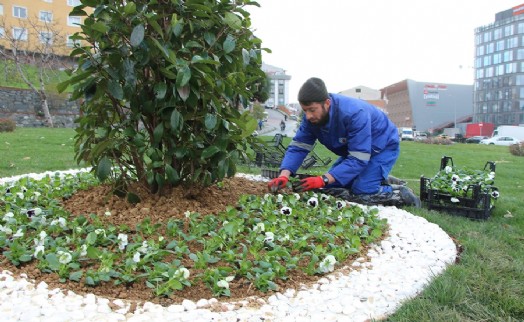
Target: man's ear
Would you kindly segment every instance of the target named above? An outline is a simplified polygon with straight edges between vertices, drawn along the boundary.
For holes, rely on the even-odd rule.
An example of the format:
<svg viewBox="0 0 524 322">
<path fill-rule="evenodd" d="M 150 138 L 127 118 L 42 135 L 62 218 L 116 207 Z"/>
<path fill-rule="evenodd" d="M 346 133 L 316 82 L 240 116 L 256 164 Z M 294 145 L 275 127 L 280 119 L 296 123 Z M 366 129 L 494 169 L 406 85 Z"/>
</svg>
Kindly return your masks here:
<svg viewBox="0 0 524 322">
<path fill-rule="evenodd" d="M 326 99 L 324 103 L 327 109 L 329 110 L 331 104 L 331 100 L 329 98 L 327 99 Z"/>
</svg>

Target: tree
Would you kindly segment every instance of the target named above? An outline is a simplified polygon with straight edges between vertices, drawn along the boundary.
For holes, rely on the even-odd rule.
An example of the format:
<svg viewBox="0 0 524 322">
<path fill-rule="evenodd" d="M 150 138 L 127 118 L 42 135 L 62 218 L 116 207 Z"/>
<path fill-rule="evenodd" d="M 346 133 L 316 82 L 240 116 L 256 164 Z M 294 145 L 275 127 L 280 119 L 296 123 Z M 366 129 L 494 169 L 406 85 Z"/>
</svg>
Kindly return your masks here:
<svg viewBox="0 0 524 322">
<path fill-rule="evenodd" d="M 69 80 L 59 85 L 61 91 L 70 85 L 74 86 L 73 99 L 84 98 L 80 108 L 82 115 L 78 121 L 75 150 L 77 161 L 89 162 L 100 179 L 113 178 L 118 192 L 127 192 L 128 198 L 137 197 L 128 191 L 129 184 L 134 177 L 149 187 L 151 193 L 161 193 L 170 187 L 180 185 L 192 187 L 209 185 L 235 173 L 238 161 L 246 156 L 247 147 L 256 139 L 251 135 L 256 128 L 256 121 L 246 113 L 241 114 L 237 107 L 251 100 L 254 89 L 265 81 L 265 75 L 261 69 L 261 42 L 250 30 L 249 14 L 243 7 L 258 3 L 246 0 L 229 1 L 223 0 L 147 0 L 125 1 L 103 0 L 82 0 L 80 6 L 74 8 L 71 15 L 86 16 L 81 32 L 72 37 L 88 46 L 78 45 L 70 54 L 78 59 L 79 68 L 72 73 Z M 85 14 L 88 7 L 95 9 L 91 15 Z"/>
<path fill-rule="evenodd" d="M 8 45 L 0 48 L 0 55 L 6 63 L 4 67 L 6 71 L 10 71 L 8 62 L 12 62 L 18 74 L 26 85 L 37 94 L 40 99 L 41 104 L 39 112 L 43 113 L 46 123 L 49 127 L 53 127 L 53 121 L 49 109 L 47 87 L 51 74 L 57 70 L 57 66 L 62 66 L 60 50 L 65 42 L 65 37 L 61 34 L 60 29 L 55 23 L 49 22 L 41 22 L 36 18 L 20 21 L 16 27 L 7 25 L 4 20 L 0 20 L 0 27 L 4 32 L 4 40 Z M 36 81 L 29 74 L 30 69 L 26 66 L 33 66 L 37 69 Z"/>
</svg>

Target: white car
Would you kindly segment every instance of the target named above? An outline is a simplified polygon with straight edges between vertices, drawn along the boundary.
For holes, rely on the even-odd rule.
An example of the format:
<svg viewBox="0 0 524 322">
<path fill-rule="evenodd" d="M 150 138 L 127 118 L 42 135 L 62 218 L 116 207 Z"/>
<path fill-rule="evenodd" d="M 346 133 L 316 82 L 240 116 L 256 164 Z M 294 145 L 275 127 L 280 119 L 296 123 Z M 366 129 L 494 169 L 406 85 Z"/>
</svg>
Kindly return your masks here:
<svg viewBox="0 0 524 322">
<path fill-rule="evenodd" d="M 509 146 L 511 145 L 520 143 L 520 141 L 515 138 L 507 136 L 496 136 L 491 138 L 482 140 L 481 139 L 480 144 L 493 145 L 498 145 Z"/>
</svg>

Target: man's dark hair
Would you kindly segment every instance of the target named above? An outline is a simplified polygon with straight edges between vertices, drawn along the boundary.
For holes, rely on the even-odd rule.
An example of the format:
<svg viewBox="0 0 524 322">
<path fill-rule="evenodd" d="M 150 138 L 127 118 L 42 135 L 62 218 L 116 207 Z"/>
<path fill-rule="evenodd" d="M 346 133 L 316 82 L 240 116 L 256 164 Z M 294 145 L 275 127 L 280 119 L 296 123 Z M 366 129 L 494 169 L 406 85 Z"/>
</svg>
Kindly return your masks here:
<svg viewBox="0 0 524 322">
<path fill-rule="evenodd" d="M 329 95 L 324 82 L 320 78 L 312 77 L 307 80 L 301 87 L 298 94 L 298 100 L 300 104 L 307 106 L 314 102 L 321 103 L 328 99 Z"/>
</svg>

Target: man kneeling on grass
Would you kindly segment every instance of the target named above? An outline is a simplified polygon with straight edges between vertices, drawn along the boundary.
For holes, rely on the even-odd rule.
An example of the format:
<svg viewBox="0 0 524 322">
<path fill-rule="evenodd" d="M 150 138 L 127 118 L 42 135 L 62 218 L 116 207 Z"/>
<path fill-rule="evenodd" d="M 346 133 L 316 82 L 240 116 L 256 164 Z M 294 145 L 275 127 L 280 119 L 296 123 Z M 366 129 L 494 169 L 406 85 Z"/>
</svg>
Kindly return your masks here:
<svg viewBox="0 0 524 322">
<path fill-rule="evenodd" d="M 305 115 L 299 129 L 289 146 L 280 167 L 280 175 L 269 182 L 268 189 L 274 193 L 286 186 L 290 176 L 294 175 L 317 140 L 335 154 L 340 156 L 328 172 L 321 176 L 314 176 L 303 179 L 294 186 L 294 190 L 298 192 L 322 188 L 322 192 L 362 204 L 373 205 L 378 204 L 400 206 L 413 206 L 420 207 L 420 200 L 407 186 L 392 181 L 389 174 L 399 155 L 399 138 L 397 129 L 384 112 L 365 101 L 327 92 L 324 82 L 318 78 L 310 78 L 301 87 L 298 96 L 299 103 Z"/>
</svg>

